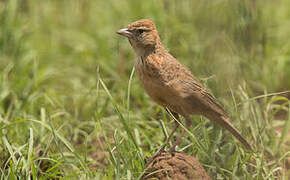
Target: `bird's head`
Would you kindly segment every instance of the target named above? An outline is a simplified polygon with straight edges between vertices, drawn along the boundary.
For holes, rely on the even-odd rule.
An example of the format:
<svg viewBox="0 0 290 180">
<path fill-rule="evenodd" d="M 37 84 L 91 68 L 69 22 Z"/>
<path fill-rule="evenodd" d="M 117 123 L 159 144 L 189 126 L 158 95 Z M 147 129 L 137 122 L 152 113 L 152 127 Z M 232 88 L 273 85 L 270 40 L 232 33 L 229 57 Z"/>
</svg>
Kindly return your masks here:
<svg viewBox="0 0 290 180">
<path fill-rule="evenodd" d="M 134 49 L 137 55 L 140 55 L 145 53 L 144 51 L 150 50 L 154 50 L 160 43 L 160 39 L 155 25 L 152 21 L 145 19 L 143 20 L 139 20 L 130 24 L 125 28 L 118 30 L 117 33 L 123 36 L 127 37 L 131 45 Z"/>
</svg>

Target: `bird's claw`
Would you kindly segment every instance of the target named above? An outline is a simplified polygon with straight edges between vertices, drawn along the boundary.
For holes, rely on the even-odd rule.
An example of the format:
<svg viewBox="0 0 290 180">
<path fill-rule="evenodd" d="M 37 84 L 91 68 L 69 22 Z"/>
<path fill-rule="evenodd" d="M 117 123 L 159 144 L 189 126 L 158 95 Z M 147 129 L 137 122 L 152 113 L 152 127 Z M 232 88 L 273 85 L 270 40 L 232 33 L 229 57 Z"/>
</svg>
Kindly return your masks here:
<svg viewBox="0 0 290 180">
<path fill-rule="evenodd" d="M 164 144 L 153 156 L 149 158 L 146 164 L 148 164 L 148 165 L 157 157 L 163 152 L 165 152 L 165 148 L 166 144 Z"/>
<path fill-rule="evenodd" d="M 176 152 L 176 145 L 173 145 L 169 150 L 170 153 Z"/>
</svg>

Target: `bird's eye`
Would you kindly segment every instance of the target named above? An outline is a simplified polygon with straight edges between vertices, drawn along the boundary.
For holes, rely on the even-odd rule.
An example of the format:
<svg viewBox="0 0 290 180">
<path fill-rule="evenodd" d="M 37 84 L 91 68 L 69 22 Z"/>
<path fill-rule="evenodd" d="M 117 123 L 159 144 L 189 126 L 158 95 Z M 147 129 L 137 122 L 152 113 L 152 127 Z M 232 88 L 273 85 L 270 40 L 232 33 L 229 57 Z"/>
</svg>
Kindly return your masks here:
<svg viewBox="0 0 290 180">
<path fill-rule="evenodd" d="M 138 36 L 139 35 L 141 34 L 145 31 L 142 29 L 137 29 Z"/>
</svg>

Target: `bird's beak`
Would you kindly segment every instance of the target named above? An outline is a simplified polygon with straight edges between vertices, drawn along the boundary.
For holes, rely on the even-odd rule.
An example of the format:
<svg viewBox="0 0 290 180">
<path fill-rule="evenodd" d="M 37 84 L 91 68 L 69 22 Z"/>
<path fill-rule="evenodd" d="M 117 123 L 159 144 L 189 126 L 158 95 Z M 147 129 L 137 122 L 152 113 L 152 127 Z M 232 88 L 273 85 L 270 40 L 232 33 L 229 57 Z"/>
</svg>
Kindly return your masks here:
<svg viewBox="0 0 290 180">
<path fill-rule="evenodd" d="M 128 29 L 129 28 L 124 28 L 119 30 L 116 32 L 116 33 L 129 38 L 130 36 L 131 38 L 132 34 Z"/>
</svg>

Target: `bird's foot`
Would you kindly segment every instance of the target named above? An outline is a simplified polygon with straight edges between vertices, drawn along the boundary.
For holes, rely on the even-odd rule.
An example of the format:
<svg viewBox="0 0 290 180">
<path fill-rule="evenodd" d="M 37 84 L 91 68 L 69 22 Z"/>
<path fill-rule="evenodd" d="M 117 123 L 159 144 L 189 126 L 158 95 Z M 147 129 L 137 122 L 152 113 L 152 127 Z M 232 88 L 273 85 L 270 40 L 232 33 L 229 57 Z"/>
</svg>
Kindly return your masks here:
<svg viewBox="0 0 290 180">
<path fill-rule="evenodd" d="M 178 145 L 174 144 L 169 150 L 170 153 L 176 152 L 176 146 Z"/>
<path fill-rule="evenodd" d="M 146 163 L 146 164 L 150 165 L 149 164 L 153 162 L 153 160 L 157 157 L 163 152 L 165 151 L 165 148 L 167 144 L 166 144 L 162 145 L 162 147 L 151 157 L 150 157 Z"/>
</svg>

